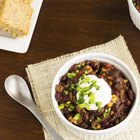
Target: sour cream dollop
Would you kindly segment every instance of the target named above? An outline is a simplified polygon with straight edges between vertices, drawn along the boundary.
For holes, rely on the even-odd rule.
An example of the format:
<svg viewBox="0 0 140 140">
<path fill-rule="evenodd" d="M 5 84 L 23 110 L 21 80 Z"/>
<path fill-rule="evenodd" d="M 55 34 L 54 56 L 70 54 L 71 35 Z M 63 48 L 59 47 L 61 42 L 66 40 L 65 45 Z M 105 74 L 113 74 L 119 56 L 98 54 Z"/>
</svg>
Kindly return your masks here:
<svg viewBox="0 0 140 140">
<path fill-rule="evenodd" d="M 85 107 L 89 109 L 87 110 L 97 110 L 103 107 L 108 104 L 111 100 L 112 96 L 112 92 L 110 87 L 106 81 L 105 80 L 94 75 L 88 75 L 81 78 L 80 79 L 77 85 L 78 85 L 77 88 L 77 92 L 76 96 L 78 101 L 79 101 L 79 105 Z M 83 101 L 81 100 L 82 98 L 83 100 Z"/>
</svg>

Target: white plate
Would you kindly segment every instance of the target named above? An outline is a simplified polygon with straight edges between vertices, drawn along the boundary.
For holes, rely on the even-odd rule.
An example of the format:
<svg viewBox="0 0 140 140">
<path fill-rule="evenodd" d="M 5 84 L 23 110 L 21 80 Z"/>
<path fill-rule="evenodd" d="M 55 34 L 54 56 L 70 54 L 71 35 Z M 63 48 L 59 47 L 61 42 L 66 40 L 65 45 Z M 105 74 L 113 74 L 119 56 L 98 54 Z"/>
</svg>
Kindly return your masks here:
<svg viewBox="0 0 140 140">
<path fill-rule="evenodd" d="M 3 37 L 1 34 L 0 39 L 0 49 L 14 52 L 19 53 L 26 53 L 29 47 L 30 43 L 35 27 L 37 20 L 41 7 L 41 6 L 43 2 L 43 0 L 33 0 L 32 5 L 33 10 L 33 14 L 31 20 L 30 30 L 28 35 L 22 38 L 13 38 L 7 37 L 3 35 Z"/>
</svg>

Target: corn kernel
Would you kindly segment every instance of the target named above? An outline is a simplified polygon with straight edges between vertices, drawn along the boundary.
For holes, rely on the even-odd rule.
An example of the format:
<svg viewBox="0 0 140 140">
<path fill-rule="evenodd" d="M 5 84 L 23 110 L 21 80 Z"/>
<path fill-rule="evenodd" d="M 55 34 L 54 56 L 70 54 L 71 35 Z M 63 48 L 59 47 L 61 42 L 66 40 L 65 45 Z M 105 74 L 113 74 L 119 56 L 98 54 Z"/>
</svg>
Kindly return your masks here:
<svg viewBox="0 0 140 140">
<path fill-rule="evenodd" d="M 123 79 L 124 83 L 127 83 L 129 81 L 125 79 L 124 81 Z"/>
<path fill-rule="evenodd" d="M 117 97 L 114 93 L 112 96 L 112 100 L 111 101 L 115 103 L 117 101 Z"/>
<path fill-rule="evenodd" d="M 101 75 L 105 76 L 107 74 L 104 73 Z"/>
<path fill-rule="evenodd" d="M 98 129 L 102 128 L 101 127 L 101 125 L 99 124 L 95 127 Z"/>
<path fill-rule="evenodd" d="M 108 70 L 106 68 L 102 68 L 102 71 L 105 72 Z"/>
<path fill-rule="evenodd" d="M 111 76 L 106 77 L 110 80 L 114 78 Z"/>
<path fill-rule="evenodd" d="M 114 111 L 111 111 L 111 115 L 115 114 L 114 113 Z"/>
<path fill-rule="evenodd" d="M 91 66 L 88 65 L 83 68 L 87 71 L 87 74 L 91 73 L 92 71 L 93 73 L 93 70 Z"/>
<path fill-rule="evenodd" d="M 113 84 L 110 80 L 109 82 L 109 86 L 111 86 Z"/>
<path fill-rule="evenodd" d="M 68 119 L 69 122 L 73 123 L 73 119 L 71 115 Z"/>
<path fill-rule="evenodd" d="M 113 102 L 111 102 L 107 104 L 107 107 L 111 107 L 113 104 Z"/>
</svg>

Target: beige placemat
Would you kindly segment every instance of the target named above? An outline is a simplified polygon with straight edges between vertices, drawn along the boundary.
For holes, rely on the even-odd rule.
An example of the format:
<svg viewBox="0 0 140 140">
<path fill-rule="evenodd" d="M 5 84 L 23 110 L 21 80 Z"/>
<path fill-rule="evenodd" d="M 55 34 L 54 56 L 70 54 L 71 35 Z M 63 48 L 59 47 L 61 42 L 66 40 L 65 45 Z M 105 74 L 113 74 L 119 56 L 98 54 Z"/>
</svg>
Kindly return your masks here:
<svg viewBox="0 0 140 140">
<path fill-rule="evenodd" d="M 99 52 L 103 53 L 110 54 L 117 57 L 126 63 L 132 70 L 135 74 L 139 81 L 140 79 L 140 78 L 137 67 L 127 46 L 123 37 L 121 36 L 120 36 L 115 39 L 107 43 L 100 45 L 92 47 L 76 52 L 68 54 L 52 59 L 41 62 L 36 64 L 30 65 L 26 68 L 26 71 L 31 85 L 34 98 L 37 105 L 43 115 L 46 119 L 52 126 L 64 139 L 65 140 L 81 140 L 75 136 L 74 136 L 69 132 L 67 130 L 62 124 L 55 113 L 52 106 L 51 96 L 51 86 L 55 75 L 60 67 L 67 61 L 71 58 L 77 55 L 89 52 Z M 140 108 L 138 108 L 138 109 L 134 116 L 128 125 L 125 130 L 118 135 L 113 138 L 109 139 L 110 140 L 140 140 Z M 48 135 L 44 130 L 45 140 L 50 140 L 50 139 Z"/>
</svg>

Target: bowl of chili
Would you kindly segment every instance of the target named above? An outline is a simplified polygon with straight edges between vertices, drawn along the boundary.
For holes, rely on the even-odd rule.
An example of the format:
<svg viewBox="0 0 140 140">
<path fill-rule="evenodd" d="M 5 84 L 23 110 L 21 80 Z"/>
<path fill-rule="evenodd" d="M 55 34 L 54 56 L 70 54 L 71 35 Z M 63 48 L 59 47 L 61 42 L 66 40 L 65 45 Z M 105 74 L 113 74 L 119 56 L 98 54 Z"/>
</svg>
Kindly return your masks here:
<svg viewBox="0 0 140 140">
<path fill-rule="evenodd" d="M 55 77 L 53 82 L 52 89 L 52 98 L 53 106 L 58 116 L 67 129 L 77 136 L 89 140 L 93 140 L 91 139 L 99 140 L 108 138 L 120 132 L 127 124 L 132 117 L 136 109 L 138 104 L 139 94 L 139 89 L 138 82 L 134 74 L 128 66 L 123 62 L 117 58 L 110 55 L 99 53 L 90 53 L 86 54 L 83 54 L 73 58 L 67 62 L 60 68 Z"/>
</svg>

